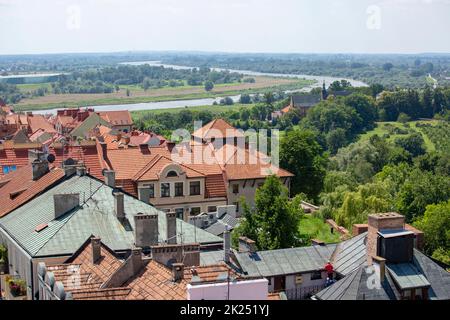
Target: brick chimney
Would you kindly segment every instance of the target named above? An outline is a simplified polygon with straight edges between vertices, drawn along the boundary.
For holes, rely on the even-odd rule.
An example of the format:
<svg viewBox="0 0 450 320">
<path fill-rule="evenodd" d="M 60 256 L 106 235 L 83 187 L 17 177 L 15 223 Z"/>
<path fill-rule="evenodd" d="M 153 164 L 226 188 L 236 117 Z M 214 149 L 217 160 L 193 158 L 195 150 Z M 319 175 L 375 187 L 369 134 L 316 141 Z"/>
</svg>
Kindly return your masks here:
<svg viewBox="0 0 450 320">
<path fill-rule="evenodd" d="M 80 205 L 79 193 L 74 193 L 76 194 L 56 194 L 53 196 L 54 200 L 54 219 L 56 219 L 70 211 L 74 209 Z"/>
<path fill-rule="evenodd" d="M 368 263 L 371 264 L 372 262 L 372 258 L 378 256 L 378 239 L 379 237 L 378 232 L 381 230 L 396 230 L 403 229 L 405 224 L 405 220 L 404 216 L 393 212 L 388 213 L 370 214 L 368 217 L 368 233 L 366 246 L 367 248 L 367 255 Z"/>
<path fill-rule="evenodd" d="M 105 170 L 104 173 L 105 180 L 105 184 L 113 188 L 115 188 L 115 183 L 116 185 L 115 178 L 115 171 L 113 170 Z"/>
<path fill-rule="evenodd" d="M 49 162 L 36 159 L 36 160 L 33 161 L 31 165 L 32 167 L 32 180 L 35 181 L 39 180 L 39 179 L 47 173 L 49 172 L 49 168 L 48 163 Z"/>
<path fill-rule="evenodd" d="M 352 229 L 352 235 L 355 236 L 356 236 L 368 231 L 368 224 L 353 224 Z"/>
<path fill-rule="evenodd" d="M 170 212 L 166 213 L 166 235 L 167 243 L 170 244 L 176 244 L 177 242 L 177 226 L 176 213 L 174 212 Z"/>
<path fill-rule="evenodd" d="M 116 217 L 119 221 L 123 221 L 125 219 L 124 202 L 124 194 L 121 192 L 115 192 L 113 193 L 114 199 L 114 206 Z"/>
<path fill-rule="evenodd" d="M 142 248 L 149 247 L 158 243 L 158 213 L 152 214 L 146 214 L 140 213 L 134 216 L 135 230 L 135 240 L 136 246 Z"/>
<path fill-rule="evenodd" d="M 93 237 L 91 238 L 92 254 L 92 263 L 95 264 L 98 262 L 101 257 L 101 239 L 97 237 Z"/>
<path fill-rule="evenodd" d="M 182 263 L 175 263 L 173 264 L 172 265 L 172 280 L 173 282 L 177 282 L 183 280 L 184 278 L 184 264 Z"/>
</svg>

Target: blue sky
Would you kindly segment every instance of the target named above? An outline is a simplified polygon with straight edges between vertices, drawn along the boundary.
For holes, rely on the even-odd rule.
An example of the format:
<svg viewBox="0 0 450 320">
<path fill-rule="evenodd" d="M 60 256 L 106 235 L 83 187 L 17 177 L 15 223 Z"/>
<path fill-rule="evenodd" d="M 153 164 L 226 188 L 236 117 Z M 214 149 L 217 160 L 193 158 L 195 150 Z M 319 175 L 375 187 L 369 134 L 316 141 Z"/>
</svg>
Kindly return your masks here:
<svg viewBox="0 0 450 320">
<path fill-rule="evenodd" d="M 36 53 L 126 51 L 145 50 L 191 50 L 236 52 L 365 53 L 397 53 L 450 52 L 450 0 L 293 0 L 69 0 L 0 0 L 0 54 Z"/>
</svg>

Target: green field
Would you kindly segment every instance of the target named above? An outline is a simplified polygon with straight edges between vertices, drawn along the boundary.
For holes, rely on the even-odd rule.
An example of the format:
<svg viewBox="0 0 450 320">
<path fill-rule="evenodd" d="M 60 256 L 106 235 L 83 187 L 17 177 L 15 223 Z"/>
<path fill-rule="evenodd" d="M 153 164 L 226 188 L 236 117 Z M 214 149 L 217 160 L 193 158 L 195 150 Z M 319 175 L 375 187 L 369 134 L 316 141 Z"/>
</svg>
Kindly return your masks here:
<svg viewBox="0 0 450 320">
<path fill-rule="evenodd" d="M 51 89 L 51 83 L 49 82 L 45 83 L 27 84 L 18 84 L 17 87 L 21 92 L 31 92 L 36 90 L 40 88 L 48 88 L 46 89 L 50 91 Z"/>
<path fill-rule="evenodd" d="M 187 109 L 191 111 L 206 111 L 211 112 L 217 114 L 228 111 L 237 111 L 243 108 L 251 108 L 256 104 L 240 104 L 236 103 L 232 105 L 209 105 L 201 106 L 187 107 L 173 108 L 161 109 L 149 110 L 131 111 L 133 118 L 139 118 L 146 114 L 150 114 L 154 115 L 164 113 L 177 113 L 183 110 Z"/>
<path fill-rule="evenodd" d="M 363 141 L 368 140 L 371 136 L 378 135 L 381 137 L 386 137 L 388 141 L 392 142 L 396 139 L 414 132 L 417 132 L 421 134 L 424 140 L 427 151 L 432 151 L 436 150 L 436 147 L 429 135 L 431 131 L 422 127 L 418 127 L 417 124 L 429 124 L 433 128 L 435 128 L 442 123 L 442 121 L 436 120 L 431 120 L 427 121 L 412 121 L 405 124 L 398 122 L 379 122 L 376 124 L 376 128 L 360 136 L 360 140 Z"/>
<path fill-rule="evenodd" d="M 36 97 L 29 99 L 25 99 L 13 107 L 18 111 L 42 110 L 58 108 L 81 107 L 100 105 L 132 104 L 137 103 L 170 101 L 200 99 L 232 96 L 242 94 L 262 93 L 271 91 L 300 89 L 314 82 L 314 81 L 300 79 L 292 82 L 292 79 L 259 77 L 256 83 L 252 84 L 241 83 L 223 84 L 216 85 L 212 91 L 206 92 L 202 86 L 191 86 L 167 87 L 156 89 L 151 89 L 144 91 L 139 85 L 120 86 L 120 91 L 108 94 L 51 94 L 41 97 Z M 31 92 L 43 86 L 43 83 L 38 85 L 20 85 L 20 89 L 26 92 Z M 127 97 L 126 92 L 128 88 L 131 94 Z M 245 88 L 248 86 L 260 86 L 253 88 Z M 50 86 L 48 83 L 44 86 Z"/>
<path fill-rule="evenodd" d="M 338 233 L 331 233 L 329 225 L 324 222 L 321 218 L 308 215 L 306 215 L 300 220 L 299 229 L 301 234 L 310 236 L 311 238 L 320 240 L 326 243 L 335 243 L 340 241 L 340 237 Z"/>
</svg>

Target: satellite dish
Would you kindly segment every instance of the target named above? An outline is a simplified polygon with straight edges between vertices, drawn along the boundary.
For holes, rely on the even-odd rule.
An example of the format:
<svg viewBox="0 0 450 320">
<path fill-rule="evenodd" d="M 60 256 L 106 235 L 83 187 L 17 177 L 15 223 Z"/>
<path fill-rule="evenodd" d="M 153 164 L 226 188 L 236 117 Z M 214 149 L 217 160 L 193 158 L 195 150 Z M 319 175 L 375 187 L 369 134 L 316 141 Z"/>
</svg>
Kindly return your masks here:
<svg viewBox="0 0 450 320">
<path fill-rule="evenodd" d="M 49 154 L 47 157 L 47 160 L 49 163 L 53 163 L 56 159 L 54 155 L 53 154 Z"/>
</svg>

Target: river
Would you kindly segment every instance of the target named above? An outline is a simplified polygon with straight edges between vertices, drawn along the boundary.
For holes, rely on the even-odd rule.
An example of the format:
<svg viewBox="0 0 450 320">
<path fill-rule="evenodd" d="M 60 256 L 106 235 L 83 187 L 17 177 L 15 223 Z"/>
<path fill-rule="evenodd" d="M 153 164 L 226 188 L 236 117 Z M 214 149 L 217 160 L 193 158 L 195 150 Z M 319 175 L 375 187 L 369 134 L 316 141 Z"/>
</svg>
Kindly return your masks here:
<svg viewBox="0 0 450 320">
<path fill-rule="evenodd" d="M 121 104 L 111 105 L 91 106 L 97 111 L 108 111 L 127 110 L 132 111 L 166 109 L 211 105 L 215 102 L 219 102 L 223 97 L 218 97 L 216 98 L 208 98 L 184 100 L 178 100 L 157 102 L 153 102 L 130 104 Z M 236 72 L 248 76 L 262 76 L 298 78 L 317 81 L 313 84 L 305 87 L 299 90 L 289 90 L 285 93 L 300 92 L 308 92 L 314 88 L 323 86 L 322 85 L 324 81 L 327 87 L 334 81 L 344 79 L 350 82 L 355 87 L 368 86 L 363 82 L 351 79 L 339 78 L 327 76 L 316 76 L 296 74 L 265 73 L 246 70 L 238 70 L 218 68 L 211 68 L 212 70 L 221 71 L 227 70 L 231 72 Z M 177 65 L 163 64 L 158 61 L 142 61 L 138 62 L 125 62 L 120 64 L 129 65 L 142 65 L 147 64 L 153 66 L 161 66 L 166 68 L 183 69 L 193 69 L 193 67 L 181 66 Z M 40 114 L 56 114 L 56 111 L 62 108 L 58 108 L 54 109 L 33 111 L 33 113 Z M 240 95 L 230 96 L 234 102 L 239 101 Z"/>
</svg>

